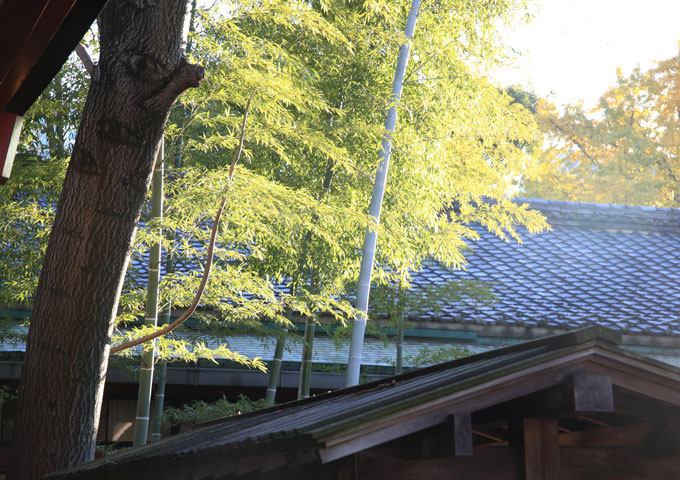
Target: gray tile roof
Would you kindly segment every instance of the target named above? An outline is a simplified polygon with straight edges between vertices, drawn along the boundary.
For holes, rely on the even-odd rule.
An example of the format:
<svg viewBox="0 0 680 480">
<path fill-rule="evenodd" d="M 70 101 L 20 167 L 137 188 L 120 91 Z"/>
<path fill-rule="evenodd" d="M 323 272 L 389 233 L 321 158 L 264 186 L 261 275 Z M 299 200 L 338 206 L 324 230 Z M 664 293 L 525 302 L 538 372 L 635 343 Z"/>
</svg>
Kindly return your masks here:
<svg viewBox="0 0 680 480">
<path fill-rule="evenodd" d="M 419 315 L 418 319 L 446 322 L 557 328 L 568 329 L 597 324 L 621 330 L 633 334 L 680 335 L 680 210 L 674 209 L 604 205 L 529 199 L 518 199 L 543 213 L 552 227 L 552 231 L 530 236 L 526 231 L 521 232 L 522 244 L 504 241 L 478 228 L 481 238 L 473 243 L 467 270 L 450 272 L 433 262 L 414 276 L 414 284 L 419 287 L 453 278 L 464 278 L 488 282 L 497 298 L 495 303 L 479 308 L 457 305 L 445 305 L 438 314 Z"/>
<path fill-rule="evenodd" d="M 519 230 L 523 243 L 502 240 L 480 227 L 475 227 L 481 238 L 473 243 L 466 271 L 450 271 L 433 262 L 412 276 L 414 287 L 420 288 L 457 278 L 482 281 L 490 285 L 498 300 L 490 305 L 476 307 L 459 304 L 444 305 L 436 312 L 421 312 L 410 319 L 415 321 L 569 329 L 598 324 L 633 334 L 680 336 L 680 209 L 622 206 L 530 199 L 516 199 L 545 214 L 552 231 L 531 235 L 524 229 Z M 137 281 L 146 284 L 145 259 L 133 259 Z M 192 266 L 180 266 L 180 271 L 189 271 Z"/>
</svg>

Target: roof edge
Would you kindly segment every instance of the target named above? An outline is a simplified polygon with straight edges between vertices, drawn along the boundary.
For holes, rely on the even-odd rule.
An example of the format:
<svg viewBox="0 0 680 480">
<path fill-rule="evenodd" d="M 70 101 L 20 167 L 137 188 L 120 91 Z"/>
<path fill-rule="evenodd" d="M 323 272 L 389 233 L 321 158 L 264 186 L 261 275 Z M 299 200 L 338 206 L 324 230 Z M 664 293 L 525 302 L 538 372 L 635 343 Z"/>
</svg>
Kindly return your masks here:
<svg viewBox="0 0 680 480">
<path fill-rule="evenodd" d="M 656 232 L 680 232 L 680 209 L 660 207 L 634 206 L 622 205 L 589 203 L 517 197 L 512 200 L 518 204 L 526 204 L 531 208 L 540 212 L 547 217 L 548 223 L 552 225 L 569 226 L 577 226 L 604 229 L 645 231 Z"/>
<path fill-rule="evenodd" d="M 616 347 L 621 343 L 622 336 L 620 332 L 603 326 L 596 325 L 579 329 L 566 333 L 560 333 L 499 348 L 438 364 L 414 370 L 398 375 L 383 378 L 370 382 L 340 389 L 302 399 L 231 417 L 222 417 L 197 424 L 197 426 L 206 426 L 228 422 L 230 418 L 234 419 L 252 416 L 264 411 L 272 412 L 289 408 L 293 405 L 300 405 L 315 402 L 322 398 L 330 398 L 355 392 L 360 392 L 364 390 L 370 390 L 383 385 L 387 382 L 405 380 L 441 370 L 464 365 L 483 359 L 492 358 L 512 352 L 548 345 L 552 345 L 555 349 L 567 347 L 594 341 L 600 341 Z"/>
</svg>

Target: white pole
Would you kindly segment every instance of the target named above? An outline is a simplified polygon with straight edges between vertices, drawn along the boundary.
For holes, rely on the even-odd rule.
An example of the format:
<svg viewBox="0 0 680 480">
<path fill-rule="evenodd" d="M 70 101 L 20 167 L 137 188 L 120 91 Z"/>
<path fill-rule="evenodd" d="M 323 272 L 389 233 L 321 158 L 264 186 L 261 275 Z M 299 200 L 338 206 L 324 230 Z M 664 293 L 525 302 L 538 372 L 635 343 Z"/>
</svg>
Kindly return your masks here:
<svg viewBox="0 0 680 480">
<path fill-rule="evenodd" d="M 385 190 L 392 142 L 392 134 L 395 130 L 397 119 L 397 105 L 401 97 L 404 78 L 409 56 L 411 43 L 420 9 L 421 0 L 412 0 L 409 14 L 407 20 L 405 30 L 406 41 L 400 48 L 398 61 L 393 82 L 389 108 L 385 123 L 385 131 L 382 142 L 380 155 L 381 159 L 377 169 L 369 210 L 369 214 L 374 221 L 374 225 L 369 226 L 366 231 L 362 254 L 362 260 L 356 296 L 356 307 L 359 312 L 357 318 L 353 323 L 353 328 L 348 359 L 346 386 L 358 385 L 362 357 L 362 353 L 372 271 L 374 262 L 381 208 Z"/>
</svg>

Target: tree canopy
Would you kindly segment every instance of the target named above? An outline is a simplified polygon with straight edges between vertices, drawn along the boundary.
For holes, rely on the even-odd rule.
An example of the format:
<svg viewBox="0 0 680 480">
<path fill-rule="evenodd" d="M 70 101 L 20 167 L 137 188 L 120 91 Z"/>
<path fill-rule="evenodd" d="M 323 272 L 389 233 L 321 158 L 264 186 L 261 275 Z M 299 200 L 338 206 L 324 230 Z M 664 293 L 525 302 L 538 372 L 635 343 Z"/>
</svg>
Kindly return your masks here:
<svg viewBox="0 0 680 480">
<path fill-rule="evenodd" d="M 406 5 L 398 8 L 381 3 L 327 2 L 319 5 L 271 0 L 254 4 L 230 4 L 200 12 L 192 39 L 192 55 L 209 72 L 200 87 L 182 94 L 166 130 L 168 159 L 181 152 L 184 167 L 169 184 L 164 230 L 178 234 L 164 240 L 164 247 L 196 272 L 166 275 L 160 290 L 179 307 L 189 303 L 197 284 L 211 217 L 224 185 L 245 102 L 253 94 L 243 163 L 237 170 L 227 206 L 228 218 L 220 232 L 218 258 L 204 302 L 221 318 L 250 322 L 267 318 L 283 322 L 283 306 L 289 304 L 302 313 L 316 311 L 352 315 L 347 304 L 336 301 L 358 272 L 358 255 L 382 126 Z M 520 172 L 527 172 L 531 165 L 522 144 L 535 141 L 537 133 L 531 116 L 517 101 L 485 80 L 483 64 L 491 62 L 500 50 L 492 35 L 494 19 L 505 18 L 514 2 L 503 5 L 428 3 L 413 48 L 413 61 L 407 75 L 402 102 L 403 115 L 395 139 L 394 164 L 386 197 L 378 255 L 379 281 L 401 281 L 425 259 L 433 257 L 451 267 L 463 266 L 465 242 L 477 236 L 470 224 L 478 221 L 500 235 L 514 235 L 517 223 L 540 229 L 540 217 L 507 200 Z M 38 169 L 21 161 L 2 208 L 13 212 L 23 228 L 8 229 L 2 233 L 16 236 L 17 248 L 7 252 L 19 270 L 11 272 L 13 289 L 3 291 L 4 303 L 30 303 L 54 208 L 52 200 L 60 188 L 61 176 L 47 168 L 65 170 L 70 144 L 48 153 L 34 142 L 52 138 L 36 134 L 26 135 L 21 158 L 35 157 L 43 165 Z M 31 115 L 50 115 L 47 99 L 68 87 L 77 101 L 68 103 L 70 116 L 58 122 L 65 138 L 73 131 L 89 79 L 75 59 L 70 61 Z M 119 311 L 120 320 L 134 320 L 143 310 L 144 286 L 135 282 L 135 270 L 130 268 Z M 144 222 L 138 232 L 132 258 L 142 258 L 151 241 Z M 279 284 L 298 285 L 296 296 L 282 294 Z M 36 191 L 30 202 L 18 192 Z M 43 194 L 33 187 L 43 177 Z M 29 226 L 37 235 L 22 235 Z M 482 28 L 470 19 L 479 16 Z M 314 290 L 308 283 L 316 276 Z"/>
<path fill-rule="evenodd" d="M 647 71 L 637 68 L 626 77 L 619 68 L 617 84 L 606 90 L 593 111 L 587 111 L 580 105 L 568 105 L 562 111 L 545 99 L 539 100 L 537 107 L 537 120 L 546 137 L 546 146 L 538 154 L 539 169 L 536 176 L 526 182 L 526 195 L 545 198 L 619 204 L 676 207 L 680 206 L 680 166 L 679 159 L 680 139 L 678 132 L 680 117 L 680 54 L 663 61 Z"/>
</svg>

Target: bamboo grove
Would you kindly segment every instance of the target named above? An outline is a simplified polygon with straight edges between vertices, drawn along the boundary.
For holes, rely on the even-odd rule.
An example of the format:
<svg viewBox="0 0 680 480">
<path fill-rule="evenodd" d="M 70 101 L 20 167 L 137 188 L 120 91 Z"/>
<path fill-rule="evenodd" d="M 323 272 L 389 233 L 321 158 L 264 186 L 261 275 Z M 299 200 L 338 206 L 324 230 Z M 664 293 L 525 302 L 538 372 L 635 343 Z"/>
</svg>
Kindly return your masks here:
<svg viewBox="0 0 680 480">
<path fill-rule="evenodd" d="M 314 2 L 267 0 L 257 2 L 218 2 L 209 9 L 195 8 L 189 42 L 191 60 L 204 66 L 207 75 L 199 88 L 185 92 L 173 108 L 165 134 L 165 207 L 161 224 L 151 217 L 150 205 L 141 221 L 118 310 L 117 343 L 142 335 L 156 327 L 138 325 L 145 308 L 146 272 L 135 269 L 158 238 L 157 229 L 162 226 L 162 264 L 172 257 L 173 268 L 164 268 L 159 287 L 159 310 L 182 311 L 193 299 L 203 268 L 211 223 L 229 174 L 228 167 L 237 144 L 246 102 L 252 97 L 242 159 L 236 169 L 219 230 L 213 271 L 194 323 L 155 343 L 156 359 L 226 358 L 262 370 L 268 366 L 258 358 L 245 358 L 219 339 L 239 333 L 290 341 L 291 314 L 306 319 L 311 330 L 320 317 L 343 324 L 355 317 L 350 297 L 358 274 L 363 234 L 369 222 L 367 211 L 398 49 L 402 42 L 408 2 L 327 0 Z M 469 242 L 477 237 L 470 224 L 480 223 L 499 236 L 517 241 L 519 225 L 534 233 L 546 228 L 541 216 L 509 201 L 524 178 L 535 178 L 537 166 L 526 145 L 537 145 L 540 134 L 533 114 L 488 80 L 487 75 L 504 56 L 496 31 L 500 25 L 523 21 L 529 8 L 523 0 L 441 0 L 423 2 L 399 107 L 400 123 L 393 135 L 392 167 L 381 220 L 374 282 L 387 288 L 409 289 L 409 274 L 433 259 L 450 268 L 463 268 Z M 6 267 L 0 274 L 0 305 L 30 305 L 89 79 L 74 56 L 27 115 L 24 137 L 11 181 L 0 192 L 0 260 Z M 96 52 L 95 35 L 87 46 Z"/>
</svg>

